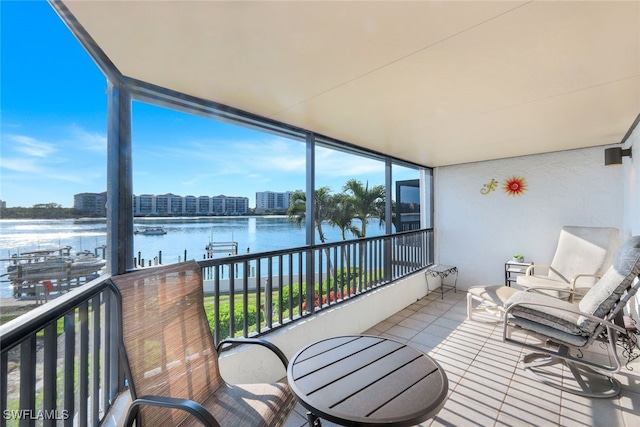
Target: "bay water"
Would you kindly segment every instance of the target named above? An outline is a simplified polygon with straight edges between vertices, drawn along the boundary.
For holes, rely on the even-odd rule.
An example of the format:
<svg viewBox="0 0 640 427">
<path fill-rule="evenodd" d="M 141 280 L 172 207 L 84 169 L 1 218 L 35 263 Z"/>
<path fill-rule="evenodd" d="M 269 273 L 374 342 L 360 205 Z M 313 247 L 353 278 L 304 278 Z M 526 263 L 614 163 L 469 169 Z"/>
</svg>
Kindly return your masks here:
<svg viewBox="0 0 640 427">
<path fill-rule="evenodd" d="M 250 252 L 262 252 L 303 246 L 305 242 L 304 221 L 301 228 L 283 216 L 248 216 L 246 217 L 208 217 L 134 218 L 134 228 L 162 226 L 167 233 L 163 235 L 134 234 L 134 254 L 147 264 L 161 254 L 163 264 L 178 262 L 187 259 L 205 259 L 207 244 L 211 242 L 237 242 L 239 254 Z M 2 219 L 0 223 L 0 292 L 0 298 L 11 297 L 11 285 L 7 280 L 5 273 L 11 256 L 33 250 L 54 248 L 62 246 L 72 246 L 72 254 L 85 250 L 93 252 L 106 244 L 106 219 L 50 220 L 10 220 Z M 324 224 L 323 229 L 328 242 L 336 242 L 342 239 L 339 229 Z M 382 235 L 384 230 L 378 227 L 377 222 L 368 225 L 368 236 Z M 98 255 L 102 257 L 102 252 L 98 249 Z"/>
</svg>

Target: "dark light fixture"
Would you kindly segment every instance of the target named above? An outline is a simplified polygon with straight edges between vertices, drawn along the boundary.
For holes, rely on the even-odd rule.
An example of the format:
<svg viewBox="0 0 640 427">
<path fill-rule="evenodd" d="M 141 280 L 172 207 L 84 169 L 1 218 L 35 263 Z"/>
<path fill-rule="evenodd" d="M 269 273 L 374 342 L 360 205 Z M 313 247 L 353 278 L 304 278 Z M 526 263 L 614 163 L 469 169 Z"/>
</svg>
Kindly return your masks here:
<svg viewBox="0 0 640 427">
<path fill-rule="evenodd" d="M 614 165 L 618 165 L 622 164 L 622 157 L 625 156 L 632 157 L 632 152 L 631 148 L 627 149 L 623 149 L 620 147 L 615 147 L 613 148 L 609 148 L 605 149 L 605 166 Z"/>
</svg>

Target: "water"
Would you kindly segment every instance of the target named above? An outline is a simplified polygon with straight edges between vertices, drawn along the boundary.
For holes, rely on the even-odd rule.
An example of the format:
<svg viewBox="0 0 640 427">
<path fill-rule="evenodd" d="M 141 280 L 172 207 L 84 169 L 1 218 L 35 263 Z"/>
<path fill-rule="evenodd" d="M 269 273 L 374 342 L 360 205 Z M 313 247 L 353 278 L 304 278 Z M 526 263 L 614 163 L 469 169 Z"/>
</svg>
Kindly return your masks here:
<svg viewBox="0 0 640 427">
<path fill-rule="evenodd" d="M 161 250 L 163 264 L 178 262 L 185 259 L 204 259 L 206 252 L 206 245 L 210 242 L 237 242 L 239 254 L 249 252 L 254 253 L 303 246 L 305 242 L 305 230 L 288 221 L 286 217 L 267 216 L 269 217 L 215 217 L 193 218 L 135 218 L 133 227 L 163 226 L 168 233 L 164 235 L 142 235 L 138 234 L 134 236 L 134 253 L 147 263 L 154 260 Z M 0 259 L 6 259 L 13 255 L 32 250 L 71 246 L 73 253 L 83 250 L 93 251 L 106 244 L 106 220 L 80 219 L 82 220 L 0 220 Z M 341 240 L 340 230 L 324 224 L 323 229 L 328 242 L 336 242 Z M 368 237 L 384 234 L 377 221 L 368 224 Z M 11 297 L 11 285 L 6 281 L 0 281 L 0 298 Z M 0 275 L 5 274 L 9 261 L 0 261 Z"/>
</svg>

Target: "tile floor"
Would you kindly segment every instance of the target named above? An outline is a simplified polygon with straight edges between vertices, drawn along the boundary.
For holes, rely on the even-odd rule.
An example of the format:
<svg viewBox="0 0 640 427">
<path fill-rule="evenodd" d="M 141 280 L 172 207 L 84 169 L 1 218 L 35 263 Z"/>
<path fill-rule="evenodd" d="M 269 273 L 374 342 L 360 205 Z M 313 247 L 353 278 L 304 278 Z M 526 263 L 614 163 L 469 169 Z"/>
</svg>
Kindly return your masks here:
<svg viewBox="0 0 640 427">
<path fill-rule="evenodd" d="M 502 342 L 502 324 L 493 316 L 487 313 L 474 313 L 473 320 L 466 320 L 466 292 L 447 292 L 442 300 L 439 292 L 432 293 L 365 332 L 369 334 L 389 337 L 404 342 L 427 353 L 440 363 L 448 375 L 450 392 L 447 401 L 436 417 L 424 422 L 420 426 L 587 426 L 628 427 L 640 425 L 640 358 L 634 361 L 615 376 L 624 385 L 620 395 L 611 399 L 594 399 L 563 392 L 534 380 L 520 367 L 519 360 L 529 350 Z M 299 403 L 286 423 L 286 427 L 306 426 L 306 410 Z M 323 420 L 322 426 L 336 425 Z"/>
</svg>

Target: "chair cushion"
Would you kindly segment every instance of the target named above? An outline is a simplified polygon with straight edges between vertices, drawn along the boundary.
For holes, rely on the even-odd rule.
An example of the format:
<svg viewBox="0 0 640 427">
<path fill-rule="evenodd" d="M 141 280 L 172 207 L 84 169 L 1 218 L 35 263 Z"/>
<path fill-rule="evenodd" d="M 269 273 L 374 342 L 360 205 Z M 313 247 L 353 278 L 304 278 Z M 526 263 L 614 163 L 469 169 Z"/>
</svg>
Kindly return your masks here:
<svg viewBox="0 0 640 427">
<path fill-rule="evenodd" d="M 507 300 L 515 293 L 518 292 L 518 289 L 501 285 L 492 285 L 488 286 L 478 285 L 480 286 L 475 286 L 468 289 L 468 293 L 469 293 L 478 298 L 502 307 Z"/>
<path fill-rule="evenodd" d="M 638 275 L 640 275 L 640 236 L 633 236 L 620 246 L 617 253 L 613 264 L 605 274 L 585 295 L 582 299 L 579 304 L 580 311 L 591 314 L 598 317 L 603 317 L 612 310 L 617 302 Z M 586 334 L 591 334 L 598 325 L 598 322 L 589 319 L 585 317 L 580 318 L 578 325 Z"/>
<path fill-rule="evenodd" d="M 513 317 L 509 322 L 513 324 L 521 327 L 527 330 L 547 337 L 552 341 L 556 343 L 568 345 L 574 347 L 584 347 L 589 341 L 588 337 L 580 335 L 564 332 L 554 327 L 550 327 L 540 323 L 523 318 Z"/>
<path fill-rule="evenodd" d="M 619 243 L 619 232 L 616 228 L 600 227 L 564 226 L 561 231 L 556 249 L 548 276 L 553 279 L 567 283 L 577 274 L 602 274 L 608 269 L 612 262 L 615 249 Z M 593 280 L 589 285 L 595 283 L 595 279 L 583 279 L 583 281 Z"/>
<path fill-rule="evenodd" d="M 576 311 L 579 309 L 578 304 L 572 303 L 549 296 L 533 292 L 520 291 L 511 296 L 505 303 L 505 308 L 517 303 L 533 303 L 537 304 L 536 306 L 530 305 L 521 305 L 513 308 L 509 313 L 517 318 L 522 318 L 563 332 L 569 334 L 580 335 L 584 332 L 578 327 L 579 314 L 569 312 L 565 310 L 572 310 Z"/>
<path fill-rule="evenodd" d="M 518 277 L 517 278 L 516 283 L 525 288 L 554 288 L 558 290 L 546 289 L 539 292 L 558 298 L 566 299 L 570 295 L 566 292 L 560 292 L 559 290 L 569 290 L 570 285 L 564 281 L 551 278 L 547 276 L 529 275 L 523 275 Z"/>
<path fill-rule="evenodd" d="M 256 384 L 224 385 L 214 394 L 203 402 L 204 407 L 209 410 L 221 426 L 255 427 L 268 426 L 279 426 L 284 424 L 291 410 L 295 406 L 296 400 L 287 383 L 273 383 L 271 384 Z M 195 417 L 188 417 L 179 427 L 194 426 L 202 426 Z"/>
</svg>

